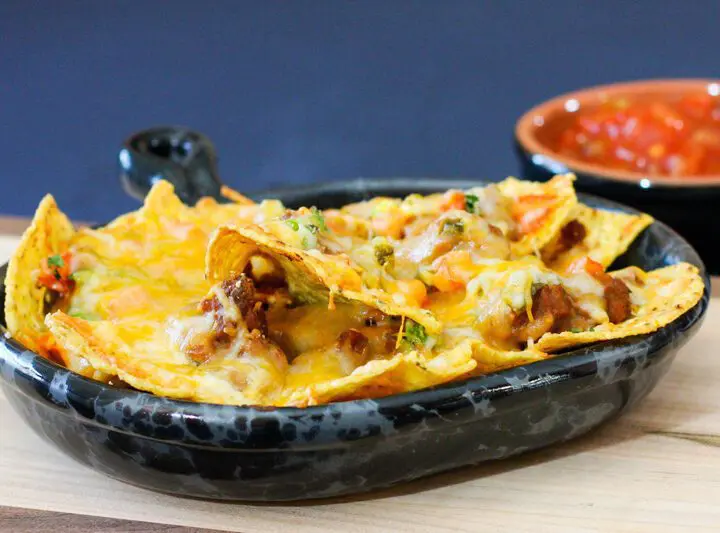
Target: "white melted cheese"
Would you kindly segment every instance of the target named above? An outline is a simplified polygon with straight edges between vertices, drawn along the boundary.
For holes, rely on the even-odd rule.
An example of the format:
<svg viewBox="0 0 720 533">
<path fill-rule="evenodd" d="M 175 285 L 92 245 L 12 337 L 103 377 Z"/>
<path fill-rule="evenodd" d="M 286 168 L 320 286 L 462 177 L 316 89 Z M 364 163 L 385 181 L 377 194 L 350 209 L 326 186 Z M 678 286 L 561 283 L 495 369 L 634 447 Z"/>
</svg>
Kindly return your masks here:
<svg viewBox="0 0 720 533">
<path fill-rule="evenodd" d="M 173 346 L 182 351 L 192 344 L 194 339 L 199 336 L 207 334 L 211 329 L 214 321 L 212 316 L 209 312 L 208 314 L 196 315 L 184 318 L 170 318 L 165 329 L 165 330 Z"/>
<path fill-rule="evenodd" d="M 212 288 L 212 293 L 216 296 L 221 307 L 219 311 L 230 321 L 237 323 L 241 320 L 240 312 L 236 305 L 232 302 L 219 283 Z"/>
<path fill-rule="evenodd" d="M 586 272 L 578 272 L 562 278 L 562 284 L 575 303 L 576 306 L 590 317 L 594 322 L 603 323 L 609 320 L 605 307 L 604 288 L 603 284 Z"/>
<path fill-rule="evenodd" d="M 259 205 L 258 211 L 253 218 L 253 223 L 260 224 L 264 222 L 282 217 L 285 213 L 285 206 L 278 200 L 263 200 Z"/>
<path fill-rule="evenodd" d="M 604 296 L 604 286 L 592 276 L 586 273 L 582 272 L 568 276 L 562 278 L 562 284 L 571 295 L 576 296 L 581 296 L 587 294 L 592 294 L 598 296 Z"/>
<path fill-rule="evenodd" d="M 635 287 L 628 285 L 630 289 L 630 296 L 631 304 L 636 308 L 640 307 L 646 304 L 647 300 L 644 294 L 639 290 Z"/>
<path fill-rule="evenodd" d="M 467 293 L 481 295 L 479 302 L 482 303 L 483 295 L 490 301 L 498 299 L 505 303 L 510 309 L 517 311 L 526 307 L 528 303 L 527 298 L 532 295 L 531 289 L 533 285 L 552 285 L 560 283 L 560 278 L 556 273 L 542 268 L 534 264 L 530 264 L 519 268 L 515 265 L 498 263 L 483 271 L 467 284 Z"/>
</svg>

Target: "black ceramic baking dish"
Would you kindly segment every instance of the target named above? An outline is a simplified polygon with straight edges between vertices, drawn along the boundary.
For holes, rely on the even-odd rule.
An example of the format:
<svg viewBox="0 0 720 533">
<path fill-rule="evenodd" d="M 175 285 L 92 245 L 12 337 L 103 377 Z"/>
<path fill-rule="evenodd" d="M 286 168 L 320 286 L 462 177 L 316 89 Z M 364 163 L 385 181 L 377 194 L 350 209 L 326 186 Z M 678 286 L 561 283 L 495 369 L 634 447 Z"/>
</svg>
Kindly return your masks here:
<svg viewBox="0 0 720 533">
<path fill-rule="evenodd" d="M 455 468 L 506 457 L 575 438 L 608 421 L 644 398 L 669 368 L 680 347 L 697 331 L 709 303 L 709 282 L 697 253 L 671 229 L 656 221 L 635 242 L 615 266 L 633 264 L 648 270 L 685 260 L 702 268 L 707 288 L 700 302 L 679 318 L 654 333 L 578 348 L 547 360 L 445 386 L 372 400 L 358 400 L 305 408 L 257 408 L 185 402 L 114 387 L 79 376 L 23 348 L 5 332 L 0 341 L 0 384 L 15 411 L 43 438 L 83 464 L 117 479 L 157 491 L 201 498 L 273 501 L 320 498 L 372 490 Z M 335 206 L 377 195 L 397 196 L 481 185 L 479 181 L 454 181 L 427 179 L 359 180 L 272 192 L 262 196 L 278 197 L 289 205 Z M 580 196 L 588 205 L 634 212 L 615 203 L 588 196 Z"/>
</svg>

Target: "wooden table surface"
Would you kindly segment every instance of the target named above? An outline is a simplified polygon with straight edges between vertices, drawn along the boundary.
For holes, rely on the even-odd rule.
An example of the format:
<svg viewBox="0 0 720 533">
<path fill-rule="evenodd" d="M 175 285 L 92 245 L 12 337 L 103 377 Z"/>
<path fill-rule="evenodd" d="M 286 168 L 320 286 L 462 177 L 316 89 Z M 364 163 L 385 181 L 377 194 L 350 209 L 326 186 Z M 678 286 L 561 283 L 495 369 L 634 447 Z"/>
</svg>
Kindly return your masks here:
<svg viewBox="0 0 720 533">
<path fill-rule="evenodd" d="M 345 531 L 352 532 L 387 531 L 421 532 L 440 531 L 612 531 L 720 531 L 720 362 L 720 302 L 715 294 L 705 323 L 696 337 L 683 350 L 668 375 L 651 395 L 631 412 L 587 436 L 565 444 L 496 463 L 481 465 L 421 480 L 378 493 L 311 504 L 253 505 L 186 500 L 160 495 L 114 481 L 74 463 L 30 431 L 14 413 L 0 393 L 0 532 L 21 532 L 110 531 L 122 532 L 239 531 L 247 533 Z M 16 234 L 28 222 L 0 217 L 0 234 Z"/>
</svg>

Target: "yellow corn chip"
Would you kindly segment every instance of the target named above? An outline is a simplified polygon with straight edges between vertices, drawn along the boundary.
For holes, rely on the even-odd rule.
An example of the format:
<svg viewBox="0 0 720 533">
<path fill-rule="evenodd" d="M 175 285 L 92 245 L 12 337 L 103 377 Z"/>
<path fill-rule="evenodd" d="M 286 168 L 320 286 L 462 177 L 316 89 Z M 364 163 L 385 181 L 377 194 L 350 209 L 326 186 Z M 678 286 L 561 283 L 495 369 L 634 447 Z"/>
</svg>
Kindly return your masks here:
<svg viewBox="0 0 720 533">
<path fill-rule="evenodd" d="M 473 374 L 486 374 L 517 366 L 531 363 L 548 358 L 548 354 L 541 351 L 536 348 L 530 348 L 520 351 L 501 350 L 478 341 L 474 341 L 472 346 L 473 356 L 478 364 Z"/>
<path fill-rule="evenodd" d="M 586 236 L 578 243 L 567 250 L 563 249 L 563 240 L 560 233 L 542 249 L 543 260 L 549 267 L 558 272 L 563 272 L 575 261 L 583 257 L 588 256 L 605 267 L 609 267 L 615 259 L 624 253 L 641 232 L 653 222 L 653 218 L 646 214 L 635 215 L 627 213 L 591 208 L 582 204 L 577 204 L 574 209 L 569 219 L 582 225 Z"/>
<path fill-rule="evenodd" d="M 550 181 L 543 183 L 523 181 L 511 177 L 499 183 L 498 186 L 502 195 L 510 199 L 514 218 L 518 228 L 519 239 L 511 243 L 511 249 L 514 256 L 519 257 L 534 253 L 550 242 L 565 224 L 577 203 L 573 182 L 576 177 L 572 174 L 554 176 Z"/>
<path fill-rule="evenodd" d="M 544 334 L 536 344 L 536 349 L 548 352 L 554 352 L 571 347 L 606 340 L 616 339 L 653 332 L 668 324 L 693 307 L 701 299 L 704 289 L 704 284 L 697 267 L 686 263 L 680 263 L 656 270 L 647 273 L 643 286 L 638 291 L 642 300 L 637 306 L 631 318 L 618 324 L 607 323 L 596 326 L 592 331 L 553 333 Z"/>
<path fill-rule="evenodd" d="M 46 323 L 59 342 L 75 352 L 81 354 L 97 368 L 115 375 L 133 387 L 160 395 L 189 400 L 238 405 L 271 404 L 282 386 L 287 365 L 285 361 L 270 360 L 261 350 L 249 350 L 236 357 L 221 358 L 202 365 L 195 364 L 174 346 L 162 330 L 142 331 L 144 325 L 131 322 L 87 321 L 58 312 L 46 316 Z"/>
</svg>

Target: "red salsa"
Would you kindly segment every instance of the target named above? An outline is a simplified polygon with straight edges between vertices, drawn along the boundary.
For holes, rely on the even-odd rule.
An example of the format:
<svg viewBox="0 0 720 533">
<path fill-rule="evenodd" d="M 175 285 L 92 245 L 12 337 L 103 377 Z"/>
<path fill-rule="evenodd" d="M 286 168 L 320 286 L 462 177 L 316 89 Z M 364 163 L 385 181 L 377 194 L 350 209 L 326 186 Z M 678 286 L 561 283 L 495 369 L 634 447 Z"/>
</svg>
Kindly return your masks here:
<svg viewBox="0 0 720 533">
<path fill-rule="evenodd" d="M 578 110 L 568 128 L 559 135 L 557 149 L 560 153 L 583 161 L 616 169 L 642 172 L 651 175 L 670 176 L 675 177 L 720 174 L 720 98 L 703 93 L 672 97 L 668 96 L 618 97 L 594 107 Z"/>
</svg>

